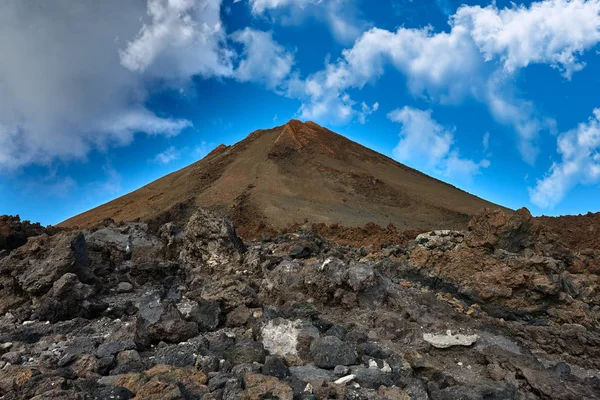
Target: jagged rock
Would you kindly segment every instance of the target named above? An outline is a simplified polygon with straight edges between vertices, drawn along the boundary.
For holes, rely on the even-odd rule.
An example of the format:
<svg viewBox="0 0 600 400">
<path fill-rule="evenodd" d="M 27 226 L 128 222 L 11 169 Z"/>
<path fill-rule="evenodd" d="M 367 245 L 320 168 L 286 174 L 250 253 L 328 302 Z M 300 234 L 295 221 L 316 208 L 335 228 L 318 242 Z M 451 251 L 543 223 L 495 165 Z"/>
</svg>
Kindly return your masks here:
<svg viewBox="0 0 600 400">
<path fill-rule="evenodd" d="M 73 271 L 59 275 L 41 295 L 24 291 L 18 278 L 25 270 L 4 269 L 8 274 L 0 276 L 0 301 L 9 311 L 0 317 L 0 379 L 0 397 L 13 400 L 81 394 L 87 399 L 102 396 L 149 398 L 237 399 L 288 396 L 301 399 L 346 398 L 378 400 L 416 398 L 451 399 L 493 399 L 543 397 L 593 399 L 600 391 L 600 379 L 593 377 L 600 364 L 600 336 L 596 331 L 600 308 L 596 306 L 600 281 L 591 273 L 599 259 L 591 252 L 563 253 L 550 234 L 523 215 L 509 216 L 495 229 L 495 212 L 485 211 L 469 232 L 436 231 L 398 248 L 372 246 L 368 251 L 324 241 L 305 228 L 264 241 L 254 241 L 245 259 L 209 266 L 206 262 L 182 265 L 179 255 L 188 240 L 172 225 L 161 238 L 141 224 L 107 222 L 102 226 L 85 232 L 89 265 L 99 274 L 86 283 Z M 450 327 L 460 327 L 462 333 L 476 331 L 480 338 L 468 348 L 431 349 L 422 332 L 443 332 Z M 73 233 L 63 232 L 45 241 L 35 238 L 0 261 L 2 267 L 47 260 L 51 250 L 41 247 L 14 259 L 31 244 L 54 245 Z M 132 260 L 123 260 L 122 239 L 133 242 L 143 238 L 154 261 L 132 251 Z M 310 247 L 310 258 L 289 258 L 293 246 Z M 132 282 L 131 291 L 115 290 L 124 282 Z M 74 253 L 67 243 L 58 254 Z M 96 311 L 103 302 L 111 306 L 106 312 Z M 479 231 L 485 243 L 475 242 Z"/>
<path fill-rule="evenodd" d="M 102 368 L 101 362 L 95 357 L 88 354 L 84 354 L 79 356 L 72 366 L 73 372 L 79 377 L 83 379 L 99 379 L 99 372 L 106 372 L 105 369 L 107 368 Z"/>
<path fill-rule="evenodd" d="M 292 321 L 281 318 L 277 318 L 270 321 L 263 327 L 261 332 L 263 343 L 266 349 L 272 354 L 289 358 L 296 358 L 306 356 L 303 353 L 303 342 L 311 343 L 313 339 L 320 337 L 318 329 L 309 323 L 300 320 Z"/>
<path fill-rule="evenodd" d="M 2 255 L 3 251 L 7 255 L 13 250 L 26 244 L 29 237 L 56 233 L 59 229 L 52 227 L 43 228 L 39 223 L 32 223 L 29 221 L 21 221 L 19 215 L 14 216 L 2 215 L 0 218 L 0 259 L 4 257 Z"/>
<path fill-rule="evenodd" d="M 226 350 L 225 355 L 227 359 L 235 364 L 251 363 L 255 362 L 261 364 L 265 362 L 266 353 L 262 343 L 256 342 L 240 342 L 242 343 L 237 343 Z"/>
<path fill-rule="evenodd" d="M 476 342 L 479 337 L 478 335 L 473 335 L 453 334 L 449 331 L 444 335 L 437 335 L 429 333 L 423 334 L 423 339 L 434 347 L 439 348 L 447 348 L 455 346 L 470 346 Z"/>
<path fill-rule="evenodd" d="M 382 386 L 391 386 L 395 383 L 394 378 L 391 374 L 383 372 L 381 369 L 375 368 L 370 368 L 362 366 L 358 366 L 354 367 L 351 367 L 351 374 L 355 376 L 355 381 L 361 385 L 361 386 L 376 389 Z"/>
<path fill-rule="evenodd" d="M 204 209 L 200 209 L 190 217 L 185 230 L 185 238 L 180 257 L 182 263 L 189 266 L 208 269 L 234 262 L 240 262 L 246 249 L 240 238 L 236 235 L 235 230 L 230 220 L 219 216 Z"/>
<path fill-rule="evenodd" d="M 31 296 L 40 296 L 46 293 L 60 277 L 68 273 L 74 273 L 83 282 L 89 282 L 94 278 L 88 263 L 88 254 L 85 239 L 82 233 L 68 232 L 70 233 L 61 233 L 53 236 L 43 235 L 32 238 L 28 243 L 12 252 L 9 256 L 0 260 L 0 274 L 3 278 L 3 281 L 12 280 L 11 284 L 2 284 L 2 297 L 14 295 L 15 291 L 23 292 Z M 16 282 L 18 286 L 14 286 L 12 282 Z M 3 314 L 7 310 L 0 310 Z M 10 307 L 14 304 L 6 304 Z"/>
<path fill-rule="evenodd" d="M 315 339 L 310 346 L 310 352 L 316 366 L 323 368 L 334 368 L 338 365 L 351 365 L 357 363 L 357 356 L 350 346 L 343 342 L 339 338 L 332 336 Z"/>
<path fill-rule="evenodd" d="M 332 371 L 320 368 L 311 364 L 300 366 L 290 366 L 290 372 L 293 377 L 301 381 L 306 382 L 312 379 L 321 379 L 325 381 L 330 381 L 334 379 Z"/>
<path fill-rule="evenodd" d="M 245 325 L 248 321 L 252 315 L 252 310 L 247 307 L 243 305 L 236 308 L 227 314 L 226 321 L 226 327 L 237 327 Z"/>
<path fill-rule="evenodd" d="M 281 400 L 293 400 L 293 392 L 291 387 L 284 383 L 280 382 L 277 378 L 268 376 L 253 374 L 254 375 L 249 375 L 244 379 L 244 383 L 246 390 L 239 395 L 239 400 L 248 400 L 270 398 L 275 398 Z"/>
<path fill-rule="evenodd" d="M 78 317 L 89 318 L 100 313 L 107 308 L 107 304 L 93 299 L 94 291 L 92 286 L 81 283 L 76 275 L 72 273 L 67 273 L 55 281 L 52 287 L 42 298 L 37 301 L 36 312 L 38 320 L 47 320 L 54 322 Z"/>
<path fill-rule="evenodd" d="M 431 250 L 436 249 L 443 251 L 453 250 L 461 243 L 464 241 L 464 235 L 462 232 L 446 230 L 439 230 L 425 233 L 418 235 L 415 240 L 417 244 L 421 245 Z"/>
<path fill-rule="evenodd" d="M 127 293 L 132 291 L 133 287 L 133 286 L 131 283 L 127 282 L 122 282 L 118 284 L 117 288 L 117 292 L 120 293 Z"/>
<path fill-rule="evenodd" d="M 121 387 L 100 387 L 93 392 L 91 396 L 91 400 L 103 400 L 107 399 L 116 400 L 128 400 L 134 397 L 134 394 L 125 388 Z"/>
<path fill-rule="evenodd" d="M 191 308 L 187 315 L 186 319 L 193 322 L 197 323 L 200 331 L 204 332 L 216 330 L 223 318 L 220 305 L 217 301 L 213 301 L 200 299 Z"/>
<path fill-rule="evenodd" d="M 391 387 L 387 387 L 383 386 L 379 388 L 375 400 L 411 400 L 410 395 L 405 391 L 395 386 Z"/>
<path fill-rule="evenodd" d="M 120 262 L 127 257 L 135 263 L 145 263 L 154 261 L 158 256 L 162 248 L 162 243 L 154 236 L 149 233 L 147 224 L 143 223 L 130 223 L 122 226 L 118 226 L 114 223 L 110 223 L 105 226 L 86 234 L 86 240 L 90 249 L 96 251 L 100 250 L 105 253 L 109 254 L 109 260 L 116 262 Z M 129 254 L 126 256 L 126 250 L 129 246 Z"/>
<path fill-rule="evenodd" d="M 126 388 L 138 398 L 143 399 L 178 399 L 183 397 L 182 389 L 190 395 L 200 397 L 208 391 L 206 384 L 208 380 L 205 374 L 192 368 L 183 369 L 164 365 L 157 365 L 151 369 L 141 373 L 137 373 L 118 375 L 108 377 L 104 377 L 98 380 L 99 385 L 121 387 Z"/>
<path fill-rule="evenodd" d="M 73 390 L 67 390 L 55 389 L 57 390 L 52 390 L 36 396 L 29 398 L 32 400 L 85 400 L 84 395 Z"/>
<path fill-rule="evenodd" d="M 273 376 L 279 379 L 283 379 L 290 375 L 290 370 L 284 359 L 276 356 L 267 356 L 262 367 L 261 371 L 263 375 Z"/>
<path fill-rule="evenodd" d="M 129 373 L 140 372 L 144 370 L 144 365 L 141 358 L 139 354 L 136 350 L 125 350 L 120 352 L 119 352 L 115 358 L 116 360 L 116 366 L 110 371 L 111 375 L 117 375 Z"/>
<path fill-rule="evenodd" d="M 22 363 L 23 361 L 23 352 L 19 351 L 11 351 L 13 352 L 8 352 L 3 354 L 1 357 L 2 360 L 13 365 L 18 365 Z"/>
<path fill-rule="evenodd" d="M 195 365 L 196 359 L 199 352 L 196 346 L 190 343 L 182 343 L 177 345 L 162 347 L 156 352 L 155 361 L 158 364 L 170 365 L 181 368 Z"/>
<path fill-rule="evenodd" d="M 122 341 L 120 342 L 109 342 L 101 344 L 96 350 L 95 354 L 98 358 L 102 358 L 115 355 L 121 351 L 134 349 L 137 347 L 133 341 Z"/>
<path fill-rule="evenodd" d="M 203 299 L 209 301 L 215 301 L 220 304 L 223 311 L 227 313 L 238 307 L 243 305 L 251 307 L 257 305 L 257 296 L 255 291 L 249 286 L 240 280 L 233 278 L 225 278 L 215 282 L 206 283 L 199 294 L 192 293 L 187 294 L 194 299 Z"/>
<path fill-rule="evenodd" d="M 185 320 L 177 308 L 174 302 L 170 300 L 161 300 L 159 297 L 151 296 L 140 303 L 139 310 L 139 314 L 136 323 L 136 342 L 143 347 L 155 342 L 163 341 L 171 343 L 177 343 L 185 341 L 195 336 L 199 333 L 197 324 L 193 322 L 189 322 Z"/>
</svg>

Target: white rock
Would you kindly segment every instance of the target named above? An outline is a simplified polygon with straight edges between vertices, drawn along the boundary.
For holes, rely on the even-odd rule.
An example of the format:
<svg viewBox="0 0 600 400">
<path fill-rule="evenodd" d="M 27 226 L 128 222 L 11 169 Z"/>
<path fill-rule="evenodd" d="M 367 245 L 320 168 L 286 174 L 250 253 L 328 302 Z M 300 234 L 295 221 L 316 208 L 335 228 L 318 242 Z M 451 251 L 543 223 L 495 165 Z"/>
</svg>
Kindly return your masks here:
<svg viewBox="0 0 600 400">
<path fill-rule="evenodd" d="M 6 350 L 10 349 L 13 345 L 13 343 L 11 342 L 7 342 L 0 345 L 0 350 Z"/>
<path fill-rule="evenodd" d="M 356 377 L 356 376 L 352 374 L 350 375 L 345 376 L 341 378 L 340 378 L 333 383 L 337 384 L 345 384 L 355 379 Z"/>
<path fill-rule="evenodd" d="M 319 270 L 319 271 L 323 271 L 325 268 L 332 260 L 331 258 L 327 258 L 320 267 Z"/>
<path fill-rule="evenodd" d="M 479 337 L 478 335 L 466 335 L 460 334 L 452 335 L 451 331 L 447 331 L 446 335 L 437 335 L 429 333 L 423 334 L 423 339 L 434 347 L 437 348 L 447 348 L 455 346 L 469 346 L 476 342 Z"/>
<path fill-rule="evenodd" d="M 392 370 L 389 364 L 385 361 L 384 360 L 384 365 L 381 370 L 382 372 L 387 374 L 392 372 Z"/>
<path fill-rule="evenodd" d="M 317 338 L 320 336 L 318 329 L 311 325 L 306 325 L 300 320 L 293 321 L 277 318 L 268 322 L 262 329 L 263 344 L 266 350 L 273 354 L 280 356 L 297 355 L 298 336 L 301 333 L 306 336 Z"/>
<path fill-rule="evenodd" d="M 370 361 L 369 359 L 369 368 L 372 369 L 378 369 L 378 366 L 376 361 L 371 359 Z"/>
</svg>

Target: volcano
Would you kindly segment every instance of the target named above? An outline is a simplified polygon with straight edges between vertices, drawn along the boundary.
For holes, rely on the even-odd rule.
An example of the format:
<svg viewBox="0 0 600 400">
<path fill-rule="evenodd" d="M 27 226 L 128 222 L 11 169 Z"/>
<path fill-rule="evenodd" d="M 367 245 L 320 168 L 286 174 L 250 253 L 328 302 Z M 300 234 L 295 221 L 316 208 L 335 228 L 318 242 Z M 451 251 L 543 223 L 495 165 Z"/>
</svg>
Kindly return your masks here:
<svg viewBox="0 0 600 400">
<path fill-rule="evenodd" d="M 64 221 L 60 226 L 81 228 L 95 225 L 108 218 L 118 221 L 151 220 L 167 214 L 172 218 L 174 214 L 200 206 L 218 209 L 231 217 L 242 235 L 258 232 L 265 229 L 282 230 L 294 224 L 312 223 L 335 224 L 346 227 L 359 227 L 371 223 L 384 227 L 392 223 L 398 230 L 464 229 L 470 217 L 485 208 L 502 208 L 393 160 L 314 123 L 292 120 L 282 126 L 253 132 L 243 140 L 231 146 L 220 145 L 200 161 L 155 181 L 131 193 Z"/>
</svg>

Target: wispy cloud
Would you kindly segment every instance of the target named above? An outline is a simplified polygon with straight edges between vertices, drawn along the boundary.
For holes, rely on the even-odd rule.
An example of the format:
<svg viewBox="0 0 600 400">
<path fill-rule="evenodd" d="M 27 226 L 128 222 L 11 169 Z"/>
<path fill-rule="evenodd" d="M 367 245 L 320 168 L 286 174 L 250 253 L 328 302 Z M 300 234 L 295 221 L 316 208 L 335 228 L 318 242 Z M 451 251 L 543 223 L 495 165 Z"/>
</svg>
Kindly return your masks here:
<svg viewBox="0 0 600 400">
<path fill-rule="evenodd" d="M 157 154 L 151 161 L 157 163 L 165 165 L 179 159 L 181 155 L 180 151 L 173 146 L 171 146 L 162 152 Z"/>
</svg>

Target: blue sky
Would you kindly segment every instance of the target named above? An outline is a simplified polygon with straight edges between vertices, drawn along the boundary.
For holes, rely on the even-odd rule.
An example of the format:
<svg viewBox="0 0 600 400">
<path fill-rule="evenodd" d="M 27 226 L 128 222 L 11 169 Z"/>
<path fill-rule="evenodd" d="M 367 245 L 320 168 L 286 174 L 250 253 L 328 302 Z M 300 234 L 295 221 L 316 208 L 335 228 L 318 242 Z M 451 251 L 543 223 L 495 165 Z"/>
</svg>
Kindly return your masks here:
<svg viewBox="0 0 600 400">
<path fill-rule="evenodd" d="M 56 1 L 7 0 L 0 19 L 0 214 L 20 214 L 22 218 L 53 224 L 126 193 L 197 160 L 219 144 L 234 144 L 252 131 L 281 124 L 292 118 L 314 121 L 393 158 L 486 199 L 514 208 L 526 206 L 536 215 L 576 214 L 600 209 L 600 0 L 547 0 L 535 2 L 428 0 L 209 0 Z"/>
</svg>

